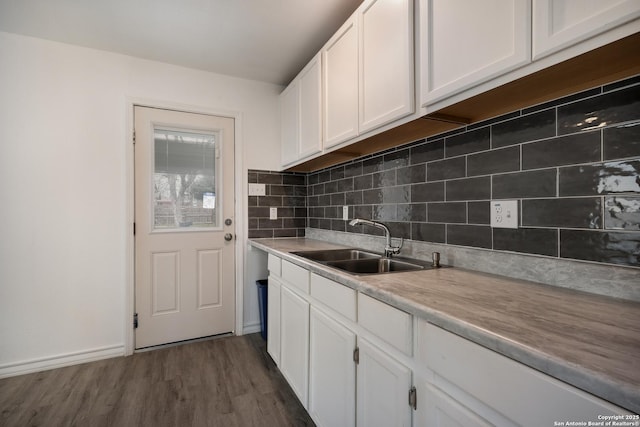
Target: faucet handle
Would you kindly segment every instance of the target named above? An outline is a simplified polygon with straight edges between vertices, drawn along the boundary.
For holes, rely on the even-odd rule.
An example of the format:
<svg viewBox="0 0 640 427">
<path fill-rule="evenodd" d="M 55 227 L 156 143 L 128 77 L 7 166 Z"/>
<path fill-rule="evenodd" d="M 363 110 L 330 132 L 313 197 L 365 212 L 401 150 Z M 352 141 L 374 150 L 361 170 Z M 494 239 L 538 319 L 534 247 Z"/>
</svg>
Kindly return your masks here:
<svg viewBox="0 0 640 427">
<path fill-rule="evenodd" d="M 389 245 L 389 247 L 385 249 L 388 250 L 389 253 L 394 254 L 398 254 L 403 246 L 403 244 L 404 242 L 402 237 L 401 236 L 399 246 L 395 246 Z"/>
</svg>

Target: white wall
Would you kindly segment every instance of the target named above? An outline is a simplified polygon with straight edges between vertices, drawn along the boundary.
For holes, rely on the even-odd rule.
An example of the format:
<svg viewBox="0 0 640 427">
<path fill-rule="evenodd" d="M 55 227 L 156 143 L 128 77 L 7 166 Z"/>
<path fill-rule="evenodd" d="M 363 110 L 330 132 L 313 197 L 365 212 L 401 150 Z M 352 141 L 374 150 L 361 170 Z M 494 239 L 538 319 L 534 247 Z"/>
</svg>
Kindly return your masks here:
<svg viewBox="0 0 640 427">
<path fill-rule="evenodd" d="M 242 116 L 241 142 L 245 153 L 245 168 L 274 169 L 278 168 L 279 141 L 277 97 L 282 88 L 274 85 L 240 79 L 109 53 L 0 32 L 0 374 L 30 367 L 55 365 L 57 361 L 121 354 L 124 344 L 125 295 L 127 290 L 127 193 L 127 99 L 139 98 L 206 109 L 238 111 Z M 252 323 L 258 317 L 255 299 L 255 285 L 248 283 L 251 296 L 245 305 L 245 322 Z M 245 169 L 240 175 L 246 188 Z"/>
</svg>

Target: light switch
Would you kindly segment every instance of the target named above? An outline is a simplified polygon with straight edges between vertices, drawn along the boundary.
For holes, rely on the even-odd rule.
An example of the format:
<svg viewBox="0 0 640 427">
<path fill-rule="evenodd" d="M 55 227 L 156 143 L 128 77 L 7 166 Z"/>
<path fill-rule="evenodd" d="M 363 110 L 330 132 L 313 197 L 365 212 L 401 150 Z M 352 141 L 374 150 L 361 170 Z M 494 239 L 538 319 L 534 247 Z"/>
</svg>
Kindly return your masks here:
<svg viewBox="0 0 640 427">
<path fill-rule="evenodd" d="M 248 188 L 249 196 L 262 196 L 266 195 L 266 193 L 265 184 L 262 184 L 250 183 Z"/>
<path fill-rule="evenodd" d="M 270 219 L 272 220 L 276 220 L 278 218 L 277 209 L 276 207 L 272 207 L 271 209 L 270 207 Z"/>
<path fill-rule="evenodd" d="M 491 201 L 491 226 L 494 228 L 509 228 L 518 229 L 518 200 L 502 200 L 500 201 Z"/>
<path fill-rule="evenodd" d="M 349 216 L 349 210 L 347 205 L 343 206 L 343 210 L 342 219 L 344 220 L 348 220 Z"/>
</svg>

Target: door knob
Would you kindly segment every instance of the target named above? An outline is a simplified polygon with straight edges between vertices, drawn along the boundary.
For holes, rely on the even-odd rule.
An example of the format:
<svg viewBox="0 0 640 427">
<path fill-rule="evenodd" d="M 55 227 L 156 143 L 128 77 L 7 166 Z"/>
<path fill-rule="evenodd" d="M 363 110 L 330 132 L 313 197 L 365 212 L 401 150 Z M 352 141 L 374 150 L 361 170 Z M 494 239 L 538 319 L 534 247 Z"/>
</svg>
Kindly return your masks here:
<svg viewBox="0 0 640 427">
<path fill-rule="evenodd" d="M 227 241 L 231 241 L 233 239 L 233 235 L 231 233 L 227 233 L 224 235 L 224 239 Z"/>
<path fill-rule="evenodd" d="M 225 221 L 225 225 L 230 226 L 232 224 L 232 220 L 231 218 L 227 218 Z"/>
</svg>

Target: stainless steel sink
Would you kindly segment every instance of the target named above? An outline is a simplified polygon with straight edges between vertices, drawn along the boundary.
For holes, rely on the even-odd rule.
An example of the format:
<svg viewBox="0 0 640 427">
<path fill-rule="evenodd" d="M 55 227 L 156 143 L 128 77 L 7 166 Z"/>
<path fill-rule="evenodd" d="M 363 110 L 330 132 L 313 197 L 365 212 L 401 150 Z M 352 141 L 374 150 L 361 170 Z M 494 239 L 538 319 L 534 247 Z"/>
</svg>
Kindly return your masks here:
<svg viewBox="0 0 640 427">
<path fill-rule="evenodd" d="M 293 252 L 292 254 L 356 275 L 389 273 L 394 272 L 421 270 L 433 268 L 431 264 L 423 261 L 410 259 L 396 258 L 386 258 L 379 254 L 358 249 L 352 248 L 346 249 L 339 249 L 319 251 L 307 251 Z"/>
<path fill-rule="evenodd" d="M 334 249 L 336 250 L 314 251 L 309 251 L 293 252 L 293 254 L 312 260 L 320 262 L 344 261 L 366 259 L 376 259 L 381 258 L 381 255 L 375 253 L 364 251 L 357 249 Z"/>
<path fill-rule="evenodd" d="M 327 262 L 327 265 L 344 270 L 351 273 L 358 274 L 371 274 L 406 271 L 421 270 L 425 268 L 424 266 L 394 259 L 386 258 L 380 258 L 376 259 L 362 259 L 342 261 L 337 261 Z"/>
</svg>

